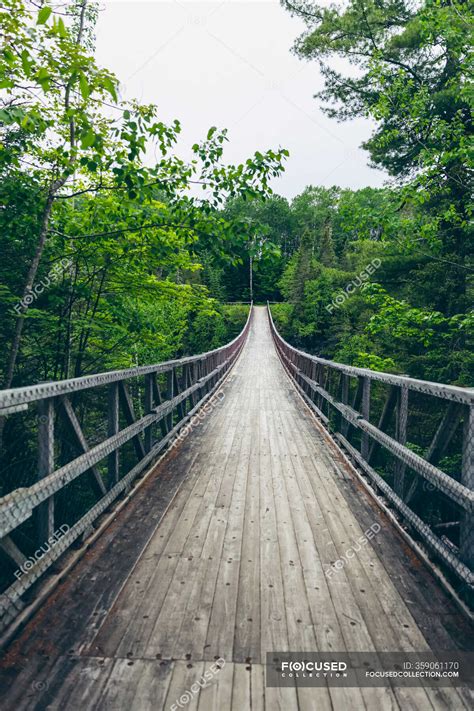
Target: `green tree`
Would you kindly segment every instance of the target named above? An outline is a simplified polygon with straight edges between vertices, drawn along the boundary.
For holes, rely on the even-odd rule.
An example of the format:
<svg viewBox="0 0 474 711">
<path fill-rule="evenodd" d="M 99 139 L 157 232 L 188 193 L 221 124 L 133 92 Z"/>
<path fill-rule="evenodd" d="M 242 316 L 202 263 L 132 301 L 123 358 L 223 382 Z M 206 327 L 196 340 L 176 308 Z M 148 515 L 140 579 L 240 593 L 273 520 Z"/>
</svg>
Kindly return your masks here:
<svg viewBox="0 0 474 711">
<path fill-rule="evenodd" d="M 296 41 L 295 50 L 303 59 L 314 59 L 319 61 L 326 85 L 318 95 L 325 103 L 328 115 L 342 119 L 368 115 L 377 121 L 377 127 L 365 146 L 374 165 L 384 168 L 404 184 L 402 199 L 416 208 L 419 220 L 418 245 L 434 251 L 430 275 L 445 285 L 437 297 L 435 307 L 447 315 L 465 311 L 468 303 L 467 278 L 472 261 L 469 222 L 471 214 L 472 173 L 468 155 L 469 138 L 472 131 L 471 115 L 472 91 L 469 76 L 472 69 L 472 5 L 461 0 L 426 0 L 414 3 L 403 0 L 354 0 L 325 7 L 309 0 L 282 0 L 285 7 L 305 21 L 308 30 Z M 343 60 L 357 69 L 336 70 L 333 60 Z M 414 227 L 407 232 L 411 239 Z"/>
<path fill-rule="evenodd" d="M 45 256 L 47 242 L 65 216 L 63 206 L 86 195 L 94 196 L 118 194 L 110 214 L 119 213 L 120 227 L 105 218 L 100 236 L 109 239 L 146 230 L 157 242 L 145 247 L 145 238 L 137 249 L 157 256 L 169 248 L 178 252 L 175 268 L 181 270 L 182 250 L 172 240 L 185 240 L 189 248 L 200 234 L 214 235 L 218 241 L 231 233 L 231 225 L 217 216 L 216 209 L 229 196 L 244 194 L 250 197 L 270 194 L 268 179 L 280 173 L 285 150 L 257 152 L 242 165 L 225 165 L 222 160 L 227 131 L 211 127 L 204 141 L 193 146 L 194 159 L 187 163 L 171 152 L 181 128 L 178 120 L 167 125 L 157 119 L 156 107 L 117 101 L 118 81 L 110 72 L 99 67 L 94 59 L 93 34 L 97 5 L 86 0 L 73 0 L 57 9 L 25 0 L 5 0 L 0 15 L 1 29 L 5 39 L 0 55 L 0 86 L 6 93 L 0 111 L 2 141 L 0 145 L 0 169 L 3 181 L 2 202 L 10 213 L 17 186 L 29 186 L 39 206 L 28 215 L 13 215 L 17 222 L 28 220 L 29 231 L 24 241 L 29 247 L 23 251 L 26 270 L 17 274 L 5 285 L 7 298 L 15 295 L 23 307 L 10 311 L 5 333 L 8 342 L 3 387 L 10 387 L 13 381 L 33 288 Z M 199 184 L 208 190 L 211 198 L 203 200 L 187 195 L 191 184 Z M 153 144 L 157 162 L 150 166 L 145 163 L 145 154 Z M 98 229 L 88 232 L 87 239 L 97 239 Z M 69 233 L 63 247 L 77 235 Z M 93 203 L 88 209 L 101 211 Z M 135 250 L 127 247 L 129 257 Z"/>
</svg>

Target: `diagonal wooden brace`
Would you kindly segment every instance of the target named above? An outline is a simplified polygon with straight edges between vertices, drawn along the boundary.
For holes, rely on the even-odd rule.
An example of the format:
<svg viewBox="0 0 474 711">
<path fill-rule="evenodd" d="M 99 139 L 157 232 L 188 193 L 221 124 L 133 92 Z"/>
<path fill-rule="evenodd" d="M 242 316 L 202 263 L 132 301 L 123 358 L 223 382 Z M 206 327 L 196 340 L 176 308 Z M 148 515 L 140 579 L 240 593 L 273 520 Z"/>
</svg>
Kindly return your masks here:
<svg viewBox="0 0 474 711">
<path fill-rule="evenodd" d="M 119 384 L 120 400 L 127 424 L 130 425 L 134 424 L 136 420 L 133 404 L 127 385 L 123 380 Z M 145 448 L 139 433 L 132 439 L 138 460 L 140 460 L 144 458 L 146 454 Z"/>
<path fill-rule="evenodd" d="M 81 428 L 80 424 L 70 401 L 67 396 L 60 397 L 61 408 L 68 426 L 76 441 L 77 446 L 81 453 L 85 453 L 89 451 L 89 447 Z M 92 476 L 92 482 L 97 494 L 105 495 L 107 490 L 98 467 L 94 465 L 90 469 Z"/>
</svg>

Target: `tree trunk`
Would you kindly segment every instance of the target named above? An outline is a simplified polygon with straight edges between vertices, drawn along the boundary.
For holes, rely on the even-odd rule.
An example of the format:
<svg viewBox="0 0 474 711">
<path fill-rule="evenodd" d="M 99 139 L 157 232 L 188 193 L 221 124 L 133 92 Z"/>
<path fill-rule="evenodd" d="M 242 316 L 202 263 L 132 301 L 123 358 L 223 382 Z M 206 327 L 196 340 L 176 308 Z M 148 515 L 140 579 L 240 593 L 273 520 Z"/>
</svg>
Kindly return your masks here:
<svg viewBox="0 0 474 711">
<path fill-rule="evenodd" d="M 23 291 L 22 300 L 24 303 L 26 298 L 32 290 L 36 277 L 46 241 L 50 216 L 54 197 L 53 191 L 50 188 L 43 213 L 40 232 L 35 254 L 29 270 Z M 21 337 L 28 305 L 26 303 L 23 312 L 18 315 L 16 322 L 15 331 L 9 355 L 7 370 L 3 386 L 4 390 L 10 388 L 12 383 L 15 368 L 18 356 Z"/>
</svg>

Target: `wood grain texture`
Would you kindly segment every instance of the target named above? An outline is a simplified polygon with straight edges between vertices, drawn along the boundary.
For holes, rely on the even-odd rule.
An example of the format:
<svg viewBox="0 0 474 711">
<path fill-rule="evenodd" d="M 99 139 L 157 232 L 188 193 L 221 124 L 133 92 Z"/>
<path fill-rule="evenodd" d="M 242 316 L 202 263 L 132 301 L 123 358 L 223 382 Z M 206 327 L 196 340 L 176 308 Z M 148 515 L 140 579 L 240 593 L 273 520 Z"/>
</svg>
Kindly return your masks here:
<svg viewBox="0 0 474 711">
<path fill-rule="evenodd" d="M 2 709 L 127 709 L 140 711 L 181 708 L 177 701 L 186 698 L 184 709 L 202 711 L 328 710 L 468 709 L 469 698 L 455 690 L 298 688 L 274 689 L 264 687 L 266 651 L 418 651 L 456 648 L 463 622 L 429 574 L 408 558 L 400 538 L 331 452 L 283 370 L 273 347 L 264 308 L 256 308 L 249 340 L 224 389 L 225 398 L 162 464 L 156 477 L 105 536 L 41 612 L 41 618 L 31 621 L 1 665 Z M 328 577 L 327 569 L 353 547 L 358 550 L 342 568 Z M 381 526 L 380 533 L 365 546 L 356 543 L 373 522 Z M 168 481 L 169 494 L 165 498 L 161 487 Z M 69 611 L 73 624 L 66 624 Z"/>
</svg>

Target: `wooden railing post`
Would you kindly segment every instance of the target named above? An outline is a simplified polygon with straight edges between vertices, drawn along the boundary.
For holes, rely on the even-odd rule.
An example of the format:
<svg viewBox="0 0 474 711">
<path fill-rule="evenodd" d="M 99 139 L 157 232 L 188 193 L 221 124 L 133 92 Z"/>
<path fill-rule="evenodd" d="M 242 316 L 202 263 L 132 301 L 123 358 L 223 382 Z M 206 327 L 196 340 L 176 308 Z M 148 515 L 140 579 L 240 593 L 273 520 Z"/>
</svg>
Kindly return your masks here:
<svg viewBox="0 0 474 711">
<path fill-rule="evenodd" d="M 183 391 L 184 369 L 184 365 L 182 368 L 182 374 L 180 378 L 178 375 L 177 368 L 173 370 L 174 374 L 174 391 L 175 395 L 179 395 Z M 185 417 L 185 404 L 182 400 L 177 407 L 178 415 L 178 419 L 181 420 Z"/>
<path fill-rule="evenodd" d="M 204 375 L 205 373 L 205 369 L 204 369 L 202 360 L 198 360 L 195 365 L 196 365 L 195 380 L 196 382 L 200 380 Z M 203 394 L 203 390 L 202 385 L 196 392 L 196 401 L 200 400 Z"/>
<path fill-rule="evenodd" d="M 159 381 L 159 377 L 155 374 L 152 382 L 154 394 L 154 400 L 157 406 L 161 406 L 163 402 Z M 168 432 L 167 423 L 167 418 L 165 417 L 159 420 L 159 424 L 162 436 L 165 437 Z"/>
<path fill-rule="evenodd" d="M 169 400 L 173 399 L 174 395 L 174 369 L 172 368 L 166 372 L 166 399 Z M 173 425 L 173 411 L 171 411 L 167 417 L 166 421 L 168 432 L 172 429 Z"/>
<path fill-rule="evenodd" d="M 108 401 L 108 436 L 111 437 L 119 432 L 119 387 L 117 382 L 109 384 Z M 111 488 L 119 481 L 119 449 L 117 448 L 108 455 L 108 487 Z"/>
<path fill-rule="evenodd" d="M 199 363 L 195 361 L 190 367 L 190 381 L 192 385 L 196 384 L 199 377 Z M 195 406 L 199 399 L 199 392 L 195 391 L 191 396 L 191 407 Z"/>
<path fill-rule="evenodd" d="M 156 373 L 149 373 L 145 375 L 144 407 L 144 414 L 146 415 L 151 413 L 153 406 L 154 380 Z M 145 452 L 147 453 L 151 451 L 153 440 L 153 425 L 151 425 L 145 429 Z"/>
<path fill-rule="evenodd" d="M 461 483 L 472 491 L 474 488 L 474 407 L 470 405 L 464 422 L 463 435 L 463 451 Z M 465 512 L 461 515 L 460 530 L 460 559 L 472 569 L 474 566 L 474 518 L 471 512 Z"/>
<path fill-rule="evenodd" d="M 324 387 L 323 378 L 324 380 L 324 368 L 322 364 L 318 364 L 317 371 L 317 380 L 318 384 L 322 387 Z M 323 407 L 324 399 L 321 394 L 318 394 L 317 399 L 317 406 L 320 411 L 323 412 Z"/>
<path fill-rule="evenodd" d="M 340 386 L 341 394 L 341 403 L 347 405 L 349 401 L 349 376 L 343 372 L 341 375 L 341 382 Z M 339 429 L 342 435 L 345 437 L 347 436 L 348 426 L 349 423 L 347 421 L 341 413 L 339 420 Z"/>
<path fill-rule="evenodd" d="M 305 368 L 304 370 L 305 374 L 308 378 L 312 379 L 313 365 L 311 361 L 307 359 L 305 359 Z M 305 381 L 305 391 L 309 399 L 310 398 L 311 400 L 312 392 L 313 392 L 311 387 L 309 383 Z"/>
<path fill-rule="evenodd" d="M 361 413 L 363 418 L 368 421 L 370 416 L 370 399 L 371 383 L 370 378 L 366 376 L 362 376 L 362 390 Z M 367 459 L 369 452 L 369 435 L 363 431 L 361 439 L 361 454 L 364 459 Z"/>
<path fill-rule="evenodd" d="M 400 444 L 405 445 L 407 440 L 408 399 L 408 387 L 402 386 L 397 389 L 397 397 L 395 415 L 396 415 L 395 430 L 395 438 Z M 394 491 L 403 499 L 405 491 L 405 478 L 406 464 L 397 458 L 395 465 L 394 476 Z"/>
<path fill-rule="evenodd" d="M 317 380 L 317 365 L 314 361 L 311 364 L 311 379 L 316 382 Z M 310 397 L 313 403 L 315 403 L 316 399 L 316 395 L 314 390 L 312 389 L 311 388 Z"/>
<path fill-rule="evenodd" d="M 55 467 L 54 462 L 54 398 L 47 398 L 38 402 L 39 423 L 38 428 L 39 447 L 38 462 L 38 481 L 54 471 Z M 40 545 L 44 544 L 55 531 L 54 496 L 52 495 L 45 501 L 38 506 L 37 513 L 37 540 Z"/>
</svg>

